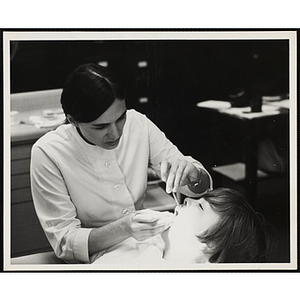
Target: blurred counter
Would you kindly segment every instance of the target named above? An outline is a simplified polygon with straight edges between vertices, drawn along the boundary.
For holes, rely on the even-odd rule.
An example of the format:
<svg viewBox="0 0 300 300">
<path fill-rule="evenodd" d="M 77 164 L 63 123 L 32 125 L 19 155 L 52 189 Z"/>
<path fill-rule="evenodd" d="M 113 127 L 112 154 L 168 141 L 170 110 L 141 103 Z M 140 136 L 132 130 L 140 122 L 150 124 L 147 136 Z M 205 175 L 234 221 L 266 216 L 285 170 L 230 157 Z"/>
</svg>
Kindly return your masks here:
<svg viewBox="0 0 300 300">
<path fill-rule="evenodd" d="M 30 184 L 30 163 L 31 149 L 36 140 L 50 130 L 52 130 L 56 127 L 43 127 L 35 121 L 46 116 L 46 120 L 52 120 L 51 111 L 56 112 L 61 107 L 60 102 L 61 89 L 11 94 L 10 110 L 17 112 L 12 115 L 11 120 L 13 124 L 10 126 L 11 144 L 11 253 L 12 257 L 51 250 L 50 246 L 40 225 L 33 206 Z M 34 122 L 30 121 L 35 115 Z"/>
<path fill-rule="evenodd" d="M 55 90 L 50 90 L 30 92 L 14 94 L 11 95 L 11 111 L 17 111 L 18 113 L 19 124 L 10 126 L 11 140 L 12 145 L 16 143 L 20 143 L 33 142 L 49 131 L 55 128 L 55 122 L 48 124 L 54 126 L 38 126 L 38 124 L 31 121 L 31 117 L 43 118 L 47 121 L 56 121 L 58 125 L 63 118 L 62 114 L 51 115 L 51 111 L 56 113 L 60 107 L 60 98 L 62 89 L 53 89 Z"/>
</svg>

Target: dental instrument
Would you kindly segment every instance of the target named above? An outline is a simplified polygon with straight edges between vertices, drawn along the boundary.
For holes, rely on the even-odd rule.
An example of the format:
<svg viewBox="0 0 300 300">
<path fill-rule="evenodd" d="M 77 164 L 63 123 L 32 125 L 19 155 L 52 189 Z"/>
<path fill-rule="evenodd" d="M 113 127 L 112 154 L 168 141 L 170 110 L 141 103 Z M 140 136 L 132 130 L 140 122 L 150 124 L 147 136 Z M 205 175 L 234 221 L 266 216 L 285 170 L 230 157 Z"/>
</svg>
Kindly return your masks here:
<svg viewBox="0 0 300 300">
<path fill-rule="evenodd" d="M 177 205 L 175 206 L 179 206 L 179 202 L 175 193 L 173 191 L 172 194 Z"/>
</svg>

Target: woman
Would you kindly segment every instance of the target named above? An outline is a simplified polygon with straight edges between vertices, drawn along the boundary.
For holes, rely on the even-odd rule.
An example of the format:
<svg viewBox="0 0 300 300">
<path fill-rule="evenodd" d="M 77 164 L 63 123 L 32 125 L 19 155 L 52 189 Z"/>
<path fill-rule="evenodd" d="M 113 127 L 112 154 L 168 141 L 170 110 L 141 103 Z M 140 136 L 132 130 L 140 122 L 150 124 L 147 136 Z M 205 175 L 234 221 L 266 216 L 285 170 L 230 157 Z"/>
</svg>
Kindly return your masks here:
<svg viewBox="0 0 300 300">
<path fill-rule="evenodd" d="M 101 258 L 95 261 L 96 264 L 115 264 L 120 263 L 126 266 L 136 264 L 140 266 L 151 265 L 166 267 L 175 265 L 186 267 L 192 264 L 213 263 L 257 263 L 266 262 L 267 257 L 274 245 L 274 233 L 273 228 L 265 223 L 264 219 L 260 214 L 255 212 L 242 195 L 234 190 L 226 188 L 221 188 L 208 192 L 199 199 L 186 198 L 183 205 L 177 207 L 170 227 L 162 233 L 160 241 L 157 237 L 140 242 L 129 239 L 107 251 Z M 153 216 L 160 214 L 160 218 L 170 219 L 171 215 L 153 212 Z M 145 244 L 152 244 L 152 249 L 150 246 Z"/>
<path fill-rule="evenodd" d="M 150 166 L 166 183 L 166 192 L 180 192 L 188 196 L 197 197 L 212 187 L 211 177 L 201 164 L 192 158 L 183 155 L 148 118 L 134 110 L 126 110 L 124 89 L 105 68 L 95 64 L 87 64 L 79 67 L 70 75 L 63 89 L 61 103 L 68 122 L 52 132 L 48 133 L 38 140 L 32 148 L 31 171 L 31 181 L 33 200 L 38 217 L 47 237 L 57 256 L 69 263 L 91 263 L 109 248 L 131 237 L 139 241 L 158 235 L 170 226 L 170 221 L 159 222 L 142 208 L 147 184 L 147 171 Z"/>
</svg>

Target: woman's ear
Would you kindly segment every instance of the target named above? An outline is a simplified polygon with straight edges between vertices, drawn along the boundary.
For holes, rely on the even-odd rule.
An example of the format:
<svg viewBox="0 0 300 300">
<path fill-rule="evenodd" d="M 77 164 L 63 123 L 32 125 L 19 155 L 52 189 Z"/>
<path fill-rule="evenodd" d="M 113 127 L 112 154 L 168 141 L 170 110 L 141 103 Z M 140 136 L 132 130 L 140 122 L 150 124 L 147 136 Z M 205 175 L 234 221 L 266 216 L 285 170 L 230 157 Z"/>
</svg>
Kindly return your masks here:
<svg viewBox="0 0 300 300">
<path fill-rule="evenodd" d="M 68 113 L 66 117 L 69 123 L 76 127 L 78 127 L 78 122 L 70 115 Z"/>
</svg>

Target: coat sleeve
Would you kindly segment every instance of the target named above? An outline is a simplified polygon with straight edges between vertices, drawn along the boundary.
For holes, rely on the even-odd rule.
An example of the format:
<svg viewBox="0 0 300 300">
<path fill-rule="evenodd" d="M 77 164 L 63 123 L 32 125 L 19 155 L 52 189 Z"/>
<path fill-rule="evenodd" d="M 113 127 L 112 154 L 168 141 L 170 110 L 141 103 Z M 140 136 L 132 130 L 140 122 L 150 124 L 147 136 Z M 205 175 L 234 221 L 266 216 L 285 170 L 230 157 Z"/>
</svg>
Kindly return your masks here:
<svg viewBox="0 0 300 300">
<path fill-rule="evenodd" d="M 165 160 L 172 162 L 172 160 L 179 159 L 184 159 L 194 164 L 198 168 L 203 170 L 209 175 L 210 183 L 209 190 L 213 189 L 213 183 L 211 175 L 209 173 L 201 163 L 190 156 L 184 156 L 179 150 L 165 135 L 151 120 L 147 119 L 147 126 L 144 126 L 144 128 L 148 128 L 148 132 L 150 148 L 150 156 L 149 160 L 151 166 L 159 177 L 160 175 L 160 163 Z M 187 196 L 194 197 L 201 196 L 201 194 L 195 194 L 186 186 L 180 188 L 180 192 Z"/>
<path fill-rule="evenodd" d="M 55 163 L 51 159 L 40 147 L 34 145 L 32 150 L 31 163 L 31 187 L 34 205 L 38 217 L 45 234 L 57 257 L 69 263 L 89 263 L 90 259 L 88 253 L 88 239 L 91 228 L 82 228 L 80 220 L 77 218 L 76 209 L 70 198 L 68 191 L 61 174 Z"/>
</svg>

